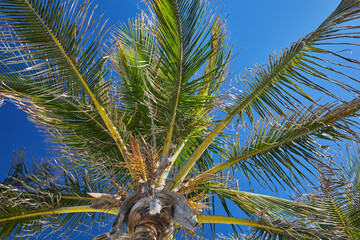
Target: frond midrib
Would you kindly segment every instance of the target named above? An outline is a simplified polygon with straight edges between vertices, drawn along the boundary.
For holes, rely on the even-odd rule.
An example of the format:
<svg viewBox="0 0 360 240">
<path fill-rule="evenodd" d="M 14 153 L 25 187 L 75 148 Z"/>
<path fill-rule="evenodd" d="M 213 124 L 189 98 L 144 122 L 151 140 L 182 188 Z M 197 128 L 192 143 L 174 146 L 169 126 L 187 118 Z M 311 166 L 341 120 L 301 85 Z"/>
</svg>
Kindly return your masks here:
<svg viewBox="0 0 360 240">
<path fill-rule="evenodd" d="M 213 174 L 218 172 L 238 162 L 270 150 L 279 147 L 284 144 L 291 142 L 299 138 L 307 135 L 313 132 L 330 125 L 335 122 L 340 120 L 344 117 L 339 117 L 335 118 L 335 116 L 331 115 L 329 116 L 325 116 L 320 120 L 311 124 L 313 125 L 311 126 L 306 125 L 299 129 L 295 129 L 290 135 L 292 137 L 288 137 L 274 143 L 270 144 L 263 148 L 255 150 L 239 157 L 238 158 L 230 159 L 203 173 L 206 174 Z M 359 111 L 360 102 L 358 99 L 357 105 L 357 109 L 351 109 L 351 114 Z M 345 113 L 345 117 L 348 117 L 349 113 Z M 298 132 L 298 134 L 295 133 Z"/>
<path fill-rule="evenodd" d="M 246 219 L 230 217 L 221 216 L 207 215 L 199 215 L 198 214 L 197 219 L 199 223 L 212 223 L 229 224 L 233 224 L 242 225 L 264 229 L 278 232 L 283 233 L 288 232 L 280 228 L 270 226 L 260 223 L 261 222 Z M 305 239 L 316 239 L 318 238 L 313 238 L 308 236 L 291 231 L 290 232 L 293 236 L 298 236 Z"/>
<path fill-rule="evenodd" d="M 26 214 L 22 214 L 5 218 L 0 218 L 0 223 L 3 222 L 11 221 L 19 219 L 24 219 L 28 218 L 37 217 L 48 215 L 62 214 L 73 213 L 88 212 L 107 213 L 116 215 L 118 212 L 118 208 L 113 208 L 108 210 L 98 209 L 94 209 L 92 208 L 88 205 L 84 206 L 66 207 L 65 207 L 52 210 L 48 210 L 35 212 Z"/>
<path fill-rule="evenodd" d="M 168 133 L 165 139 L 164 148 L 162 156 L 163 157 L 167 154 L 170 148 L 171 144 L 174 127 L 176 116 L 177 111 L 180 99 L 181 90 L 182 90 L 183 60 L 183 47 L 182 34 L 180 17 L 179 12 L 179 8 L 178 4 L 174 1 L 174 5 L 176 6 L 176 21 L 177 29 L 179 36 L 178 41 L 179 39 L 179 57 L 177 65 L 178 74 L 177 72 L 178 79 L 178 83 L 176 95 L 174 108 L 173 109 L 172 116 L 169 128 Z"/>
<path fill-rule="evenodd" d="M 25 0 L 26 4 L 27 4 L 31 11 L 36 17 L 58 48 L 62 55 L 66 60 L 86 90 L 93 102 L 94 102 L 95 106 L 106 125 L 108 130 L 118 147 L 124 159 L 127 159 L 127 150 L 126 146 L 116 128 L 106 113 L 102 105 L 98 101 L 83 77 L 80 73 L 71 59 L 67 54 L 65 50 L 59 41 L 56 37 L 52 32 L 48 26 L 33 7 L 28 0 Z"/>
</svg>

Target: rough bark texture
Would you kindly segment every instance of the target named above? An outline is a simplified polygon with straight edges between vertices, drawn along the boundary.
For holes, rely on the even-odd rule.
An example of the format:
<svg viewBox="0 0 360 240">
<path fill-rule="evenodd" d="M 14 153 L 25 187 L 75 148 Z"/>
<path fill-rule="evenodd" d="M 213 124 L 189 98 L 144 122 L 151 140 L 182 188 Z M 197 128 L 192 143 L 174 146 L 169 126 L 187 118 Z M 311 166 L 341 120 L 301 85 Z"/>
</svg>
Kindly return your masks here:
<svg viewBox="0 0 360 240">
<path fill-rule="evenodd" d="M 127 223 L 127 228 L 129 236 L 133 236 L 133 240 L 167 240 L 172 233 L 174 229 L 173 222 L 173 211 L 171 206 L 164 206 L 159 214 L 151 215 L 150 211 L 148 206 L 135 209 L 133 209 L 130 214 Z"/>
<path fill-rule="evenodd" d="M 142 225 L 137 227 L 134 236 L 134 240 L 157 240 L 157 231 L 155 226 L 151 224 L 152 225 L 148 224 L 149 225 Z"/>
</svg>

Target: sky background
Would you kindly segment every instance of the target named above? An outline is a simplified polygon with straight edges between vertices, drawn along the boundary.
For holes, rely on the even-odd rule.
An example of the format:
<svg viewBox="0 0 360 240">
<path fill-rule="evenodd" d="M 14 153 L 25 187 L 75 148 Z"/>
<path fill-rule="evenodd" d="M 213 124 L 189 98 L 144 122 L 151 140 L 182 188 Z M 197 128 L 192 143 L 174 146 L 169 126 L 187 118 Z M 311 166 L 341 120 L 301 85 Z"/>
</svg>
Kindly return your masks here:
<svg viewBox="0 0 360 240">
<path fill-rule="evenodd" d="M 290 46 L 291 43 L 304 36 L 318 27 L 321 23 L 336 7 L 340 2 L 340 0 L 255 0 L 251 1 L 245 0 L 223 0 L 220 4 L 221 8 L 223 5 L 222 16 L 227 16 L 226 20 L 231 38 L 230 39 L 230 44 L 235 44 L 234 52 L 239 54 L 233 59 L 232 66 L 233 73 L 241 74 L 246 68 L 251 67 L 255 64 L 262 64 L 266 63 L 269 55 L 274 51 L 278 52 L 282 49 Z M 3 180 L 9 170 L 9 164 L 14 150 L 26 148 L 28 161 L 33 157 L 37 160 L 48 155 L 45 138 L 27 118 L 25 114 L 17 109 L 11 102 L 5 101 L 0 111 L 0 180 Z M 97 13 L 104 13 L 104 19 L 109 18 L 109 25 L 115 25 L 120 22 L 125 22 L 139 13 L 138 5 L 143 6 L 140 0 L 93 0 L 94 4 L 98 4 Z M 220 227 L 216 230 L 222 231 L 225 235 L 232 230 Z M 287 194 L 281 193 L 279 194 L 284 196 Z"/>
</svg>

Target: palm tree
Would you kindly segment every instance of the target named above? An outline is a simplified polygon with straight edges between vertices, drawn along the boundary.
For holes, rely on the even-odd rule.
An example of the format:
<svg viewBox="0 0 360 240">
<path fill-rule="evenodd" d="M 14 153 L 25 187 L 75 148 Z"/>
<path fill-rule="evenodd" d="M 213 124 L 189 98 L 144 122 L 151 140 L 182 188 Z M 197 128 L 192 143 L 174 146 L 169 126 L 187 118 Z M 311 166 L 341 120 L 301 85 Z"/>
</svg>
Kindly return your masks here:
<svg viewBox="0 0 360 240">
<path fill-rule="evenodd" d="M 250 70 L 235 87 L 240 90 L 224 91 L 230 76 L 229 63 L 232 58 L 224 23 L 219 16 L 209 14 L 210 3 L 204 0 L 146 0 L 148 9 L 134 20 L 120 26 L 114 31 L 110 45 L 103 39 L 109 30 L 94 19 L 89 1 L 31 0 L 0 0 L 1 43 L 0 58 L 0 97 L 13 99 L 48 136 L 49 141 L 58 154 L 58 158 L 29 167 L 20 157 L 14 159 L 9 176 L 0 186 L 0 238 L 28 238 L 44 233 L 48 237 L 58 230 L 63 236 L 79 230 L 84 231 L 84 224 L 92 225 L 93 221 L 108 222 L 111 214 L 116 216 L 109 231 L 93 239 L 168 239 L 175 236 L 198 235 L 197 225 L 203 223 L 220 223 L 250 226 L 281 234 L 287 237 L 310 239 L 332 236 L 320 228 L 305 223 L 300 229 L 285 224 L 277 219 L 292 219 L 322 214 L 321 208 L 304 203 L 239 190 L 233 175 L 243 173 L 250 181 L 258 181 L 271 188 L 281 186 L 298 191 L 319 164 L 327 164 L 318 158 L 324 156 L 323 141 L 357 140 L 357 118 L 360 105 L 357 74 L 359 61 L 349 57 L 344 47 L 354 49 L 358 47 L 359 27 L 356 23 L 360 13 L 360 3 L 356 0 L 343 0 L 331 15 L 313 32 L 300 39 L 277 55 L 271 56 L 267 65 Z M 211 208 L 218 199 L 229 216 L 216 216 Z M 244 212 L 248 218 L 232 217 L 229 201 Z M 343 90 L 354 97 L 349 101 L 339 98 L 335 91 Z M 229 123 L 237 127 L 237 135 L 228 129 Z M 248 138 L 243 140 L 238 137 L 241 130 Z"/>
</svg>

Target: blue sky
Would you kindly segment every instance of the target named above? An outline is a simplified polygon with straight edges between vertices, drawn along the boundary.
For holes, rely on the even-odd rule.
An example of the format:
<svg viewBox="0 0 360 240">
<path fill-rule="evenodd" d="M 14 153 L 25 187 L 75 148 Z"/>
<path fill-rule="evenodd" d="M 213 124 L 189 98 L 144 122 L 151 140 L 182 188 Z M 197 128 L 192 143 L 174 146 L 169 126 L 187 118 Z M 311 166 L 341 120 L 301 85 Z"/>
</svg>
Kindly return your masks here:
<svg viewBox="0 0 360 240">
<path fill-rule="evenodd" d="M 289 46 L 293 42 L 299 38 L 314 30 L 332 11 L 339 4 L 340 0 L 258 0 L 251 1 L 245 0 L 223 0 L 220 4 L 220 9 L 223 5 L 223 16 L 227 15 L 226 21 L 231 38 L 230 43 L 235 43 L 235 52 L 239 53 L 233 61 L 232 66 L 232 71 L 241 74 L 246 68 L 254 66 L 252 64 L 261 64 L 266 63 L 269 55 L 274 51 L 278 51 Z M 45 157 L 49 154 L 46 150 L 46 145 L 44 136 L 37 130 L 33 124 L 26 120 L 26 115 L 8 101 L 5 101 L 5 103 L 0 109 L 0 160 L 1 164 L 0 173 L 0 179 L 4 178 L 8 171 L 8 163 L 10 162 L 13 150 L 26 148 L 28 161 L 34 156 L 36 160 Z M 94 0 L 94 3 L 99 5 L 97 13 L 104 12 L 104 19 L 109 18 L 110 25 L 115 25 L 119 22 L 123 22 L 139 13 L 138 7 L 141 1 L 139 0 Z M 222 233 L 226 234 L 229 229 Z"/>
</svg>

